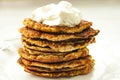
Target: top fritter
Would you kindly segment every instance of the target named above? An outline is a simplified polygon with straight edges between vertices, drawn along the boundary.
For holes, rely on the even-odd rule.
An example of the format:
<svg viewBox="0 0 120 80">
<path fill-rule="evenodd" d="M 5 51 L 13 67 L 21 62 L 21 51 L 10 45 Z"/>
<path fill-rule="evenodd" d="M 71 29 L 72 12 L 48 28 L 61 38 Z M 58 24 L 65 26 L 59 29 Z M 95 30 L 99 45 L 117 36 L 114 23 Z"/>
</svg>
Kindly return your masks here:
<svg viewBox="0 0 120 80">
<path fill-rule="evenodd" d="M 73 7 L 72 4 L 66 1 L 61 1 L 60 3 L 56 4 L 51 4 L 38 8 L 37 9 L 33 11 L 32 16 L 33 17 L 25 19 L 23 23 L 24 23 L 24 25 L 30 28 L 40 31 L 46 32 L 61 33 L 76 33 L 81 32 L 86 29 L 90 27 L 91 25 L 92 27 L 92 22 L 89 22 L 81 19 L 81 15 L 80 11 L 76 8 Z"/>
</svg>

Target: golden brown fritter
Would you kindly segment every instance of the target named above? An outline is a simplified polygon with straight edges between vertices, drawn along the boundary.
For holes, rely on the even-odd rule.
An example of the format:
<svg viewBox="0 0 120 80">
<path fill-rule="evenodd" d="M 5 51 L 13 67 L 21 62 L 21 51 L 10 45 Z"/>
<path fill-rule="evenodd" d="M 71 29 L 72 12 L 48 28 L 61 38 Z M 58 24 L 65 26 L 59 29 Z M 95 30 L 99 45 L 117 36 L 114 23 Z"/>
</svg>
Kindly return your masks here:
<svg viewBox="0 0 120 80">
<path fill-rule="evenodd" d="M 42 51 L 42 52 L 70 52 L 74 50 L 80 49 L 83 48 L 89 45 L 90 44 L 92 43 L 95 42 L 95 38 L 92 38 L 81 44 L 73 45 L 73 46 L 63 46 L 61 47 L 61 46 L 57 45 L 58 47 L 55 46 L 55 47 L 54 46 L 53 47 L 49 47 L 50 45 L 49 46 L 45 46 L 45 47 L 40 46 L 38 44 L 34 44 L 24 41 L 22 43 L 24 47 L 29 48 L 29 49 L 38 50 L 38 51 Z M 54 47 L 54 48 L 53 48 Z"/>
<path fill-rule="evenodd" d="M 84 21 L 86 20 L 81 20 L 80 24 L 77 25 L 73 27 L 59 26 L 50 26 L 40 23 L 37 22 L 29 18 L 25 18 L 27 19 L 24 19 L 23 23 L 24 25 L 29 27 L 30 28 L 41 31 L 46 32 L 50 32 L 57 33 L 55 32 L 60 33 L 72 33 L 81 32 L 85 29 L 90 27 L 91 25 L 92 27 L 92 22 Z"/>
<path fill-rule="evenodd" d="M 88 55 L 89 54 L 89 50 L 86 48 L 85 48 L 71 52 L 68 52 L 64 53 L 66 52 L 62 53 L 49 53 L 41 52 L 29 49 L 25 48 L 19 48 L 18 51 L 19 55 L 24 58 L 31 61 L 46 62 L 47 63 L 58 62 L 67 61 L 79 58 L 80 57 L 84 57 Z"/>
<path fill-rule="evenodd" d="M 29 73 L 31 73 L 38 76 L 47 77 L 55 78 L 56 77 L 69 77 L 79 75 L 87 74 L 93 70 L 94 63 L 94 59 L 93 61 L 92 59 L 89 55 L 89 60 L 87 56 L 85 59 L 81 59 L 81 61 L 79 60 L 74 60 L 66 62 L 61 63 L 49 64 L 39 63 L 35 62 L 26 61 L 25 59 L 21 58 L 18 60 L 18 63 L 23 66 L 25 71 Z M 40 64 L 43 66 L 41 67 L 40 68 Z"/>
<path fill-rule="evenodd" d="M 22 42 L 24 42 L 28 43 L 32 45 L 34 45 L 44 48 L 46 47 L 52 49 L 50 50 L 54 50 L 59 52 L 63 52 L 66 51 L 64 52 L 68 51 L 72 51 L 78 49 L 83 46 L 88 45 L 93 42 L 95 42 L 93 40 L 95 39 L 93 39 L 79 40 L 78 42 L 78 40 L 73 42 L 63 42 L 65 41 L 61 42 L 56 42 L 45 40 L 39 40 L 41 39 L 37 40 L 33 39 L 24 37 L 22 37 Z"/>
<path fill-rule="evenodd" d="M 24 60 L 26 59 L 20 58 L 18 61 L 19 64 L 25 68 L 28 69 L 41 72 L 57 72 L 70 71 L 82 69 L 89 66 L 89 65 L 94 66 L 94 60 L 88 61 L 87 64 L 80 65 L 75 67 L 69 67 L 63 68 L 59 69 L 61 68 L 57 69 L 52 69 L 39 66 L 31 66 L 24 64 Z M 76 62 L 75 64 L 77 64 Z"/>
<path fill-rule="evenodd" d="M 20 59 L 25 66 L 38 67 L 39 68 L 40 67 L 41 68 L 48 69 L 52 71 L 57 71 L 55 70 L 64 69 L 62 70 L 67 69 L 69 69 L 76 68 L 76 67 L 85 65 L 91 63 L 95 62 L 94 61 L 90 55 L 87 56 L 83 58 L 84 57 L 73 60 L 64 62 L 50 63 L 43 63 L 36 61 L 31 61 L 27 60 L 22 57 Z"/>
<path fill-rule="evenodd" d="M 70 77 L 80 75 L 87 74 L 93 70 L 93 67 L 90 65 L 85 68 L 77 70 L 70 71 L 56 72 L 49 73 L 45 72 L 41 72 L 37 71 L 24 68 L 25 71 L 34 75 L 35 75 L 43 77 L 53 78 L 64 77 Z"/>
<path fill-rule="evenodd" d="M 68 61 L 63 62 L 51 63 L 46 63 L 35 61 L 33 61 L 27 60 L 22 57 L 21 58 L 23 59 L 21 59 L 24 65 L 29 66 L 33 66 L 47 68 L 53 70 L 58 69 L 71 68 L 73 68 L 79 66 L 84 65 L 91 61 L 93 61 L 92 57 L 89 55 L 85 57 L 80 57 L 80 58 Z"/>
<path fill-rule="evenodd" d="M 63 41 L 64 40 L 75 39 L 73 40 L 78 39 L 85 39 L 90 38 L 96 36 L 99 32 L 99 30 L 95 30 L 91 28 L 85 30 L 80 33 L 70 34 L 64 34 L 66 33 L 62 34 L 64 33 L 60 34 L 54 33 L 55 34 L 51 33 L 47 33 L 34 30 L 26 27 L 22 27 L 19 31 L 20 31 L 20 33 L 26 37 L 33 38 L 45 39 L 51 41 Z"/>
</svg>

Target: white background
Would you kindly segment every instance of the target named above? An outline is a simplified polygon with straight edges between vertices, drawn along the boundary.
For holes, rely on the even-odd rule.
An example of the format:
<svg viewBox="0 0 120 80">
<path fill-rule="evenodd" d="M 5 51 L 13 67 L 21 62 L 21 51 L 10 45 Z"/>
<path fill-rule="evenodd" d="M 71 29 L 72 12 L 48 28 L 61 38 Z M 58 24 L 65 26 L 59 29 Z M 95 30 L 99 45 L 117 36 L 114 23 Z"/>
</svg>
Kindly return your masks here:
<svg viewBox="0 0 120 80">
<path fill-rule="evenodd" d="M 120 0 L 83 0 L 67 0 L 69 1 L 76 7 L 80 9 L 83 17 L 83 19 L 88 20 L 93 22 L 93 26 L 92 27 L 96 29 L 100 29 L 100 33 L 99 34 L 96 38 L 96 43 L 89 46 L 90 52 L 90 53 L 96 61 L 96 63 L 95 68 L 93 72 L 87 75 L 83 76 L 78 76 L 70 78 L 60 79 L 55 79 L 58 80 L 78 80 L 78 78 L 82 80 L 119 80 L 120 78 L 120 46 L 120 19 Z M 30 17 L 33 10 L 38 7 L 52 2 L 56 3 L 60 1 L 61 0 L 33 0 L 35 1 L 29 0 L 0 0 L 0 80 L 45 80 L 49 80 L 49 79 L 38 77 L 28 74 L 23 71 L 23 68 L 16 63 L 17 58 L 18 60 L 17 48 L 21 46 L 20 39 L 20 34 L 18 31 L 19 28 L 24 26 L 23 25 L 22 22 L 24 18 Z"/>
</svg>

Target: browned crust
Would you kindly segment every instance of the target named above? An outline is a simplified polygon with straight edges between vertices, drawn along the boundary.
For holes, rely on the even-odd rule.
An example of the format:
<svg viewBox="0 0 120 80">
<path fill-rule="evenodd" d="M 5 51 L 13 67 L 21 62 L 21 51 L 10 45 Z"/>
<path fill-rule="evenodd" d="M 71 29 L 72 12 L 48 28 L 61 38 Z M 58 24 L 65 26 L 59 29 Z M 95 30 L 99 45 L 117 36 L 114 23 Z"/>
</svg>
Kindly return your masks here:
<svg viewBox="0 0 120 80">
<path fill-rule="evenodd" d="M 92 22 L 84 21 L 86 20 L 81 20 L 80 24 L 73 27 L 59 26 L 50 26 L 40 23 L 37 22 L 29 18 L 25 18 L 27 19 L 24 19 L 23 23 L 24 25 L 29 27 L 30 28 L 41 31 L 46 32 L 52 32 L 57 33 L 55 32 L 60 33 L 74 33 L 83 31 L 85 29 L 90 27 L 91 25 L 92 27 Z"/>
<path fill-rule="evenodd" d="M 46 62 L 47 63 L 58 62 L 67 61 L 79 58 L 80 57 L 84 57 L 88 55 L 89 54 L 89 50 L 86 48 L 79 50 L 71 52 L 61 53 L 49 53 L 41 52 L 33 50 L 32 50 L 25 48 L 19 48 L 18 51 L 19 55 L 24 58 L 31 61 Z"/>
<path fill-rule="evenodd" d="M 90 38 L 97 35 L 99 32 L 99 30 L 95 30 L 91 28 L 87 29 L 80 33 L 72 34 L 59 34 L 47 33 L 41 32 L 34 30 L 31 29 L 26 27 L 23 27 L 19 29 L 20 33 L 26 37 L 32 38 L 36 38 L 45 39 L 52 41 L 59 41 L 71 39 L 83 39 Z"/>
<path fill-rule="evenodd" d="M 40 51 L 49 52 L 68 52 L 79 49 L 83 48 L 94 42 L 95 42 L 95 38 L 91 38 L 91 39 L 82 44 L 80 44 L 73 46 L 67 46 L 69 47 L 64 46 L 62 47 L 58 46 L 58 48 L 42 47 L 38 45 L 32 44 L 24 41 L 24 42 L 21 43 L 27 48 Z"/>
</svg>

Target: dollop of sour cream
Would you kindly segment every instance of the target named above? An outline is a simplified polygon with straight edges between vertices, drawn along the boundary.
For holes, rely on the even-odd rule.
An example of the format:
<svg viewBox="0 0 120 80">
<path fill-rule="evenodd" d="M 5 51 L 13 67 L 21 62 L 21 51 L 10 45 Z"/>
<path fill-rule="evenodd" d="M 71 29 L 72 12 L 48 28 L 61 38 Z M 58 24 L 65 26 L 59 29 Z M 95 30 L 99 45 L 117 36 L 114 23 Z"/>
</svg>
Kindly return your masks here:
<svg viewBox="0 0 120 80">
<path fill-rule="evenodd" d="M 54 3 L 46 5 L 38 8 L 33 11 L 32 15 L 32 19 L 38 22 L 42 22 L 44 24 L 51 26 L 61 26 L 74 27 L 74 26 L 79 24 L 81 20 L 81 14 L 80 10 L 72 6 L 72 4 L 66 1 L 62 1 L 57 4 L 52 4 Z"/>
</svg>

